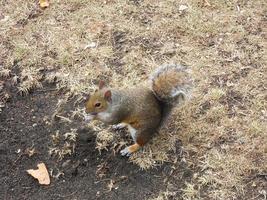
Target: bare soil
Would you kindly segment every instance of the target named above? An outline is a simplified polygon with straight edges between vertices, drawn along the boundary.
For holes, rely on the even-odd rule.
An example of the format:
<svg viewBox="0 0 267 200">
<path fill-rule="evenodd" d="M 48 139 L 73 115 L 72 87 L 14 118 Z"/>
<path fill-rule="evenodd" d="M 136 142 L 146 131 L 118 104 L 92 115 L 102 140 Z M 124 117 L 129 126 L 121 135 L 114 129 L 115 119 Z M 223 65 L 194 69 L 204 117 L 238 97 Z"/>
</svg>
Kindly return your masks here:
<svg viewBox="0 0 267 200">
<path fill-rule="evenodd" d="M 179 194 L 179 189 L 187 178 L 191 176 L 190 170 L 186 170 L 181 164 L 167 164 L 151 170 L 143 171 L 137 166 L 132 163 L 128 162 L 128 158 L 121 157 L 120 155 L 105 151 L 100 154 L 95 148 L 95 135 L 87 128 L 83 127 L 82 122 L 76 121 L 71 124 L 56 122 L 49 126 L 47 124 L 55 110 L 58 98 L 62 96 L 58 91 L 51 91 L 52 86 L 50 85 L 41 90 L 34 92 L 28 96 L 21 96 L 16 94 L 16 90 L 6 84 L 8 89 L 4 90 L 12 96 L 0 116 L 0 130 L 1 134 L 0 145 L 0 161 L 1 174 L 0 184 L 2 188 L 0 192 L 0 199 L 98 199 L 146 199 L 150 197 L 155 196 L 161 191 L 165 191 L 169 183 L 175 184 L 175 196 Z M 76 146 L 75 153 L 66 157 L 60 161 L 51 157 L 48 153 L 48 147 L 51 146 L 51 135 L 58 131 L 64 132 L 73 127 L 78 127 L 78 138 L 76 142 Z M 33 178 L 27 174 L 26 169 L 36 168 L 38 162 L 44 162 L 53 177 L 50 186 L 42 186 Z M 31 157 L 27 152 L 27 148 L 34 148 L 35 152 Z M 113 184 L 110 190 L 108 185 Z"/>
</svg>

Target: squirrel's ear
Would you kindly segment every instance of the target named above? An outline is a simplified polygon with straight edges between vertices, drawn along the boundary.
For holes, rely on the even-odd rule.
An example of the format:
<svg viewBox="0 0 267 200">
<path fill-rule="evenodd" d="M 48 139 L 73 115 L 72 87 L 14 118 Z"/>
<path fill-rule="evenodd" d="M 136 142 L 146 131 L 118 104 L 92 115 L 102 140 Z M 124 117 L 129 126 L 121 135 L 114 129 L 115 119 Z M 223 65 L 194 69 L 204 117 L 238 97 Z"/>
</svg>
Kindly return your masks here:
<svg viewBox="0 0 267 200">
<path fill-rule="evenodd" d="M 110 90 L 107 90 L 104 94 L 105 101 L 106 99 L 107 101 L 111 102 L 111 97 L 112 95 Z"/>
<path fill-rule="evenodd" d="M 99 83 L 99 88 L 100 90 L 105 87 L 105 82 L 102 80 L 100 80 Z"/>
</svg>

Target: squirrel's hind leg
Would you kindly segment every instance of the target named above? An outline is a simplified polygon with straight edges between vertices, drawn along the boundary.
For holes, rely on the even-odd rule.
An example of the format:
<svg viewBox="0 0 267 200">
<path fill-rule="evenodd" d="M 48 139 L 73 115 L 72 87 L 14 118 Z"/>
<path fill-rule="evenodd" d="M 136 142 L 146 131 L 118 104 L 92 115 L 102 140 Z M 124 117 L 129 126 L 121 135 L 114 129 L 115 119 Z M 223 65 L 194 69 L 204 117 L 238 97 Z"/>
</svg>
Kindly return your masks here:
<svg viewBox="0 0 267 200">
<path fill-rule="evenodd" d="M 134 152 L 138 151 L 139 150 L 141 146 L 138 144 L 136 140 L 137 140 L 137 130 L 130 125 L 128 125 L 128 129 L 134 142 L 136 143 L 132 145 L 127 147 L 120 151 L 121 155 L 124 156 L 129 156 Z"/>
<path fill-rule="evenodd" d="M 134 129 L 135 130 L 134 135 L 132 132 L 131 135 L 133 138 L 135 143 L 133 145 L 129 146 L 122 150 L 120 152 L 122 156 L 129 156 L 133 153 L 137 151 L 147 143 L 151 137 L 151 133 L 148 131 L 143 131 L 140 133 L 136 133 L 138 132 Z"/>
</svg>

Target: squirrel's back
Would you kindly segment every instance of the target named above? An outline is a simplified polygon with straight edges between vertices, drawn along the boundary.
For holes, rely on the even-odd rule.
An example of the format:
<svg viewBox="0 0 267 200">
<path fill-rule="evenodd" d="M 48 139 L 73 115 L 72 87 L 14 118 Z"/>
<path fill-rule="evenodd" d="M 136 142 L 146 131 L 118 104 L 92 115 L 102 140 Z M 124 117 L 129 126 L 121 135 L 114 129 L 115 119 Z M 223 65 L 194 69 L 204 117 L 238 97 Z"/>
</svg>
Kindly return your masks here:
<svg viewBox="0 0 267 200">
<path fill-rule="evenodd" d="M 168 103 L 177 103 L 177 99 L 183 98 L 184 99 L 189 97 L 193 84 L 193 82 L 191 78 L 190 70 L 186 67 L 181 65 L 171 64 L 166 64 L 168 65 L 163 65 L 161 66 L 151 75 L 152 89 L 155 95 L 160 101 Z"/>
</svg>

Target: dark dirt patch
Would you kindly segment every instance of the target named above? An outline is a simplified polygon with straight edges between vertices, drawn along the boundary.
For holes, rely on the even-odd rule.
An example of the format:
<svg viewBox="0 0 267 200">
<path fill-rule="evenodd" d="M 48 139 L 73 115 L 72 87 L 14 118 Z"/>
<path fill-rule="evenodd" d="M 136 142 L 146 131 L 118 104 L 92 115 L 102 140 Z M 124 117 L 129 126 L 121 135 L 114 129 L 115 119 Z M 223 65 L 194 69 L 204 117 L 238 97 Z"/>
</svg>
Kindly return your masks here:
<svg viewBox="0 0 267 200">
<path fill-rule="evenodd" d="M 227 109 L 229 117 L 231 116 L 235 116 L 236 114 L 235 107 L 237 107 L 241 110 L 245 110 L 244 103 L 245 100 L 241 93 L 239 91 L 235 91 L 230 89 L 228 90 L 227 90 L 225 95 L 220 98 L 219 101 L 220 103 L 227 106 Z"/>
<path fill-rule="evenodd" d="M 126 53 L 130 50 L 128 45 L 125 45 L 129 42 L 126 38 L 128 37 L 126 37 L 128 33 L 127 32 L 119 31 L 113 31 L 111 35 L 112 35 L 112 47 L 114 51 L 114 56 L 113 58 L 109 58 L 109 61 L 108 61 L 111 67 L 110 68 L 117 73 L 122 74 L 123 74 L 123 70 L 121 70 L 122 66 L 125 64 L 122 59 L 125 54 Z"/>
<path fill-rule="evenodd" d="M 25 97 L 16 95 L 15 91 L 10 90 L 12 98 L 7 104 L 0 116 L 0 130 L 1 134 L 0 145 L 0 183 L 1 187 L 0 194 L 0 199 L 109 199 L 145 199 L 152 196 L 157 196 L 160 191 L 166 191 L 167 186 L 172 185 L 176 195 L 181 195 L 181 187 L 186 179 L 190 177 L 185 169 L 179 162 L 162 166 L 152 170 L 145 171 L 141 171 L 139 167 L 129 163 L 127 159 L 111 152 L 102 152 L 101 156 L 95 148 L 95 138 L 94 134 L 90 134 L 90 130 L 84 129 L 78 121 L 68 124 L 57 123 L 49 125 L 46 119 L 50 119 L 55 110 L 58 99 L 63 98 L 64 94 L 59 93 L 51 90 L 51 85 L 48 90 L 44 89 L 40 91 L 36 91 L 30 95 Z M 48 149 L 51 145 L 51 135 L 57 131 L 64 132 L 72 128 L 79 128 L 79 135 L 77 140 L 75 153 L 70 156 L 66 157 L 61 161 L 56 160 L 49 155 Z M 65 174 L 56 178 L 52 177 L 50 186 L 40 186 L 35 179 L 29 176 L 26 172 L 27 169 L 35 168 L 39 162 L 44 162 L 47 166 L 49 171 L 53 171 L 53 175 L 63 172 Z M 34 147 L 37 153 L 30 157 L 26 152 L 27 148 L 32 148 Z M 114 188 L 109 192 L 108 185 L 110 182 L 114 183 Z M 99 176 L 99 168 L 105 176 Z"/>
<path fill-rule="evenodd" d="M 19 27 L 23 27 L 27 25 L 30 21 L 31 20 L 33 20 L 38 17 L 42 15 L 42 13 L 41 9 L 37 6 L 33 8 L 29 11 L 29 12 L 26 17 L 23 18 L 18 20 L 15 26 L 18 28 Z"/>
</svg>

